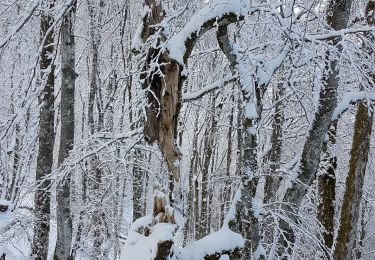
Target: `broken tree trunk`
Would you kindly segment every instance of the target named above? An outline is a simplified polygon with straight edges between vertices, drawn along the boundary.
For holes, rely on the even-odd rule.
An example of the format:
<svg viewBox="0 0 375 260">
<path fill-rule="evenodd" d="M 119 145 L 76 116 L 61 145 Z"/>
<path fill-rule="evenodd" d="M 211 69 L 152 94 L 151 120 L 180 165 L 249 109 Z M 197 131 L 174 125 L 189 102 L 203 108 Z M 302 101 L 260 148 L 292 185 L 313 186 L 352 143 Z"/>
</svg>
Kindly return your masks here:
<svg viewBox="0 0 375 260">
<path fill-rule="evenodd" d="M 197 12 L 185 26 L 180 33 L 174 36 L 166 43 L 161 22 L 164 18 L 164 12 L 160 2 L 153 0 L 145 0 L 145 3 L 149 10 L 143 18 L 142 29 L 139 36 L 145 44 L 149 39 L 153 40 L 157 39 L 148 50 L 147 56 L 141 78 L 143 82 L 143 87 L 147 92 L 146 119 L 144 129 L 145 136 L 148 141 L 158 143 L 167 164 L 170 175 L 178 182 L 180 175 L 179 165 L 180 155 L 176 145 L 177 133 L 177 120 L 181 104 L 181 87 L 186 77 L 182 72 L 185 66 L 197 40 L 207 31 L 217 26 L 227 25 L 235 22 L 254 11 L 251 8 L 251 4 L 240 1 L 236 4 L 232 5 L 221 1 L 219 3 L 213 2 L 210 6 L 212 12 L 207 12 L 207 7 Z M 171 180 L 171 186 L 170 191 L 174 188 Z"/>
</svg>

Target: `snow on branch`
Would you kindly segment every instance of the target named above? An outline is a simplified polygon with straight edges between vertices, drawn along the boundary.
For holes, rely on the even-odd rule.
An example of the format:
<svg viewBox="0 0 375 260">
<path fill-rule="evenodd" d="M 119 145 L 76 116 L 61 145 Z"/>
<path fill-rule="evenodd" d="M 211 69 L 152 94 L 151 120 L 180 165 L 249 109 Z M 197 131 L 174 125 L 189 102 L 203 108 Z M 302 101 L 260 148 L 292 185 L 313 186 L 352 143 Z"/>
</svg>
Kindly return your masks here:
<svg viewBox="0 0 375 260">
<path fill-rule="evenodd" d="M 362 92 L 350 92 L 346 93 L 341 101 L 337 106 L 334 112 L 331 120 L 334 121 L 340 118 L 341 116 L 350 106 L 351 105 L 364 100 L 375 101 L 375 94 L 373 93 L 369 93 L 365 91 L 360 91 Z"/>
<path fill-rule="evenodd" d="M 4 38 L 0 43 L 0 48 L 4 47 L 11 38 L 20 31 L 23 27 L 29 20 L 32 16 L 35 11 L 39 5 L 39 1 L 36 1 L 29 12 L 22 18 L 21 22 L 18 23 L 8 35 L 4 37 Z"/>
<path fill-rule="evenodd" d="M 188 59 L 195 44 L 199 37 L 209 30 L 216 26 L 220 26 L 232 23 L 243 19 L 245 15 L 247 15 L 259 10 L 252 8 L 251 1 L 245 0 L 216 0 L 196 13 L 179 33 L 169 39 L 166 47 L 169 51 L 171 58 L 182 64 L 186 63 L 187 59 Z"/>
<path fill-rule="evenodd" d="M 341 37 L 347 34 L 353 34 L 363 32 L 368 32 L 375 31 L 375 28 L 371 26 L 366 26 L 359 28 L 341 29 L 343 30 L 334 31 L 324 34 L 310 35 L 306 35 L 305 38 L 308 41 L 312 41 L 310 42 L 321 40 L 326 41 L 324 40 L 329 40 L 333 39 L 337 37 Z"/>
<path fill-rule="evenodd" d="M 232 76 L 216 81 L 213 83 L 207 86 L 206 86 L 201 89 L 197 91 L 192 93 L 188 93 L 182 94 L 182 100 L 186 102 L 187 101 L 193 101 L 200 98 L 206 94 L 211 92 L 228 84 L 234 81 L 235 81 L 236 77 L 235 76 Z"/>
</svg>

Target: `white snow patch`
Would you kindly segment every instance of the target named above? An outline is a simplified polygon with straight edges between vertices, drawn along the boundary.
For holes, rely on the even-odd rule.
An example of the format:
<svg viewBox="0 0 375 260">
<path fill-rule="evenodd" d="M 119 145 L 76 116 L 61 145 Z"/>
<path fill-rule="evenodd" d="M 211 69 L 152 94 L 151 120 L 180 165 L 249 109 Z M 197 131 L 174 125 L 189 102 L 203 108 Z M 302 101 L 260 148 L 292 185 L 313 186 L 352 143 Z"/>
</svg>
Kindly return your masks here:
<svg viewBox="0 0 375 260">
<path fill-rule="evenodd" d="M 180 255 L 180 259 L 187 260 L 199 260 L 204 259 L 205 256 L 211 255 L 225 251 L 232 251 L 237 248 L 238 249 L 244 247 L 244 241 L 241 235 L 232 231 L 228 227 L 224 226 L 220 230 L 212 234 L 208 235 L 197 241 L 192 242 L 182 249 Z"/>
<path fill-rule="evenodd" d="M 173 240 L 174 234 L 176 230 L 177 225 L 166 223 L 159 223 L 151 227 L 150 228 L 150 235 L 147 237 L 133 230 L 137 227 L 148 222 L 147 218 L 140 218 L 144 219 L 138 223 L 135 222 L 136 226 L 132 227 L 129 231 L 128 238 L 122 250 L 120 260 L 151 260 L 155 258 L 157 251 L 157 247 L 158 243 L 169 240 Z"/>
</svg>

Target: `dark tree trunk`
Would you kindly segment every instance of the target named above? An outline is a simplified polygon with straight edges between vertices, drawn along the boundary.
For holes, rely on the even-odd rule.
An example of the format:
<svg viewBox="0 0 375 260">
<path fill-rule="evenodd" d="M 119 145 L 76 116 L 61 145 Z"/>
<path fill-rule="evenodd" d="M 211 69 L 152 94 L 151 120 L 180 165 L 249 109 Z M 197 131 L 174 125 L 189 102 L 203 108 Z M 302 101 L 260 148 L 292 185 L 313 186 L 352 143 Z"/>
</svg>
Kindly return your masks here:
<svg viewBox="0 0 375 260">
<path fill-rule="evenodd" d="M 279 83 L 273 91 L 273 96 L 274 108 L 272 126 L 271 143 L 271 147 L 267 159 L 270 165 L 269 172 L 266 176 L 266 181 L 264 191 L 264 202 L 268 203 L 276 200 L 276 193 L 278 189 L 281 178 L 277 176 L 277 171 L 280 167 L 281 162 L 282 146 L 282 137 L 283 135 L 282 130 L 284 121 L 283 104 L 282 100 L 284 93 L 284 87 L 283 83 Z"/>
<path fill-rule="evenodd" d="M 53 160 L 54 134 L 54 104 L 55 66 L 53 63 L 53 55 L 55 51 L 54 46 L 54 30 L 49 27 L 53 24 L 53 16 L 47 11 L 41 13 L 41 21 L 40 28 L 42 44 L 42 49 L 39 64 L 42 75 L 40 82 L 44 85 L 39 97 L 40 108 L 39 121 L 39 147 L 37 159 L 36 178 L 37 186 L 34 199 L 35 211 L 34 234 L 32 248 L 32 254 L 36 259 L 41 260 L 47 259 L 49 242 L 50 220 L 50 181 L 45 177 L 50 174 L 52 170 Z M 48 1 L 48 8 L 52 9 L 55 3 L 54 1 Z"/>
<path fill-rule="evenodd" d="M 327 257 L 330 257 L 330 250 L 332 249 L 334 236 L 334 215 L 335 211 L 334 208 L 336 181 L 336 176 L 335 172 L 337 167 L 337 159 L 336 155 L 332 151 L 335 145 L 336 141 L 336 135 L 337 121 L 335 120 L 332 124 L 327 134 L 327 141 L 324 143 L 321 157 L 320 168 L 320 173 L 318 177 L 318 200 L 319 198 L 318 204 L 317 217 L 324 229 L 323 233 L 324 241 L 325 246 L 324 251 L 326 251 Z"/>
<path fill-rule="evenodd" d="M 350 155 L 349 170 L 346 182 L 346 188 L 343 202 L 339 228 L 334 255 L 334 260 L 349 260 L 353 258 L 353 251 L 355 247 L 355 240 L 357 232 L 357 225 L 359 218 L 360 204 L 362 197 L 364 180 L 370 146 L 373 117 L 373 113 L 365 104 L 360 103 L 357 111 L 354 130 L 353 142 Z"/>
</svg>

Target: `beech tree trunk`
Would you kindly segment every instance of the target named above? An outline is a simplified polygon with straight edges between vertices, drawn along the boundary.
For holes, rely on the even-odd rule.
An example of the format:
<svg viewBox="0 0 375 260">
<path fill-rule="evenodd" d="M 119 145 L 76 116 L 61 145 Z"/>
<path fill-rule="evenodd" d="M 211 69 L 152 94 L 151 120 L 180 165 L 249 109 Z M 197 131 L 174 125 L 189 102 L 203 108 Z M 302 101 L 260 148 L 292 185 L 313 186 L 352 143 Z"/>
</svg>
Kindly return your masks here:
<svg viewBox="0 0 375 260">
<path fill-rule="evenodd" d="M 54 41 L 54 30 L 50 27 L 54 22 L 52 14 L 47 11 L 41 13 L 40 29 L 42 48 L 40 56 L 39 66 L 41 71 L 41 77 L 40 82 L 44 85 L 39 97 L 40 108 L 39 121 L 39 146 L 37 158 L 36 177 L 37 186 L 34 199 L 35 211 L 34 234 L 32 248 L 32 256 L 39 260 L 43 260 L 47 259 L 49 243 L 50 219 L 50 180 L 44 178 L 51 173 L 53 164 L 54 130 L 54 104 L 55 66 L 53 63 L 53 53 L 55 52 Z M 54 7 L 55 1 L 47 1 L 47 7 L 49 11 Z"/>
<path fill-rule="evenodd" d="M 76 1 L 74 1 L 69 11 L 64 16 L 61 29 L 61 66 L 62 74 L 61 97 L 60 107 L 61 111 L 61 121 L 60 144 L 58 158 L 58 165 L 60 166 L 69 155 L 69 151 L 73 148 L 74 140 L 74 106 L 75 80 L 76 76 L 75 69 L 75 50 L 74 27 L 76 7 Z M 56 212 L 57 220 L 57 239 L 54 257 L 55 260 L 62 259 L 69 259 L 72 240 L 72 223 L 70 203 L 70 186 L 71 178 L 68 174 L 65 179 L 57 188 L 56 202 L 57 202 Z"/>
</svg>

